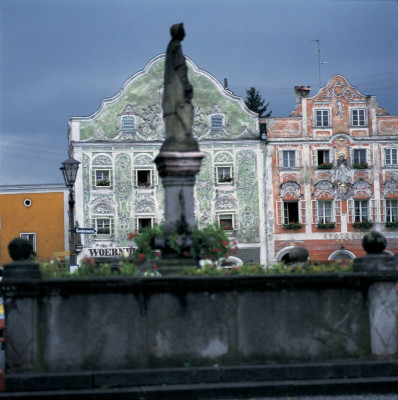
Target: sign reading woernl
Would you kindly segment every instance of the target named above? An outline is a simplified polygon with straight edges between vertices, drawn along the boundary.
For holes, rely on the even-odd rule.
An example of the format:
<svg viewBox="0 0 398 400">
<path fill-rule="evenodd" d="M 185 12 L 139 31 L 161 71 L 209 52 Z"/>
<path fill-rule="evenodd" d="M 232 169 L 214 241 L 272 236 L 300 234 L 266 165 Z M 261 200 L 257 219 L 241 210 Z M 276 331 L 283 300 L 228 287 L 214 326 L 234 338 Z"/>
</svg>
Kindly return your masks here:
<svg viewBox="0 0 398 400">
<path fill-rule="evenodd" d="M 131 256 L 134 252 L 135 249 L 130 247 L 122 247 L 118 248 L 88 248 L 89 253 L 90 257 L 103 257 L 126 256 Z"/>
</svg>

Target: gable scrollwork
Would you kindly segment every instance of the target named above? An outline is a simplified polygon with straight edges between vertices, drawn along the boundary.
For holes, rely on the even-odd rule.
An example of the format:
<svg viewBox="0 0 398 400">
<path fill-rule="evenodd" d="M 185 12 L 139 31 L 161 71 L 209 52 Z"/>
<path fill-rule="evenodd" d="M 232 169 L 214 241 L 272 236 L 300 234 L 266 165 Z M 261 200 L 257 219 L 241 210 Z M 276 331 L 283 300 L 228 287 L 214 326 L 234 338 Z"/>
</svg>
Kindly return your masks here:
<svg viewBox="0 0 398 400">
<path fill-rule="evenodd" d="M 387 198 L 388 197 L 398 197 L 398 180 L 388 180 L 384 182 L 383 187 L 383 196 Z"/>
<path fill-rule="evenodd" d="M 215 157 L 214 162 L 221 163 L 228 163 L 226 162 L 232 163 L 233 161 L 233 157 L 229 153 L 221 152 L 223 153 L 218 153 Z"/>
<path fill-rule="evenodd" d="M 330 198 L 334 197 L 334 189 L 333 184 L 329 181 L 324 180 L 317 182 L 314 186 L 314 191 L 313 196 L 316 198 L 321 198 L 319 197 L 326 198 L 326 197 Z"/>
<path fill-rule="evenodd" d="M 221 199 L 215 202 L 215 209 L 218 210 L 236 210 L 236 204 L 233 200 L 229 199 Z"/>
<path fill-rule="evenodd" d="M 105 203 L 101 203 L 94 206 L 93 210 L 93 214 L 107 214 L 105 215 L 113 214 L 114 211 L 112 206 L 108 204 Z"/>
<path fill-rule="evenodd" d="M 147 155 L 140 155 L 136 157 L 134 161 L 134 164 L 140 166 L 149 165 L 153 164 L 153 161 L 151 157 Z"/>
</svg>

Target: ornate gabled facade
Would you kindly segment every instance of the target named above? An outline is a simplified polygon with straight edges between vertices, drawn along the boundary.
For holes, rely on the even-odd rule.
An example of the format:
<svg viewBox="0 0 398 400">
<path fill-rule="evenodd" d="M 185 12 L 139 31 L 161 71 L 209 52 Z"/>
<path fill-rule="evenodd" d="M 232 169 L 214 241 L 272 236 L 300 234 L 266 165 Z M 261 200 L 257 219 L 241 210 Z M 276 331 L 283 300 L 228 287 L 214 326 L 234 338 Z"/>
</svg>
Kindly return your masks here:
<svg viewBox="0 0 398 400">
<path fill-rule="evenodd" d="M 270 261 L 288 260 L 290 249 L 294 246 L 305 246 L 313 260 L 322 260 L 359 257 L 364 254 L 360 241 L 368 230 L 382 231 L 388 241 L 388 252 L 396 254 L 398 247 L 398 117 L 388 115 L 386 110 L 378 106 L 374 96 L 364 96 L 342 76 L 336 75 L 314 96 L 308 98 L 310 87 L 296 87 L 296 108 L 288 118 L 268 118 L 263 121 L 267 124 L 266 186 L 266 213 L 269 257 Z"/>
<path fill-rule="evenodd" d="M 153 160 L 158 153 L 165 136 L 161 103 L 163 91 L 164 55 L 159 55 L 150 61 L 144 70 L 129 78 L 118 94 L 110 99 L 103 100 L 99 110 L 89 117 L 70 117 L 68 133 L 70 155 L 82 163 L 75 186 L 76 200 L 76 220 L 80 227 L 93 227 L 98 232 L 94 235 L 82 235 L 83 250 L 79 256 L 110 257 L 129 252 L 129 247 L 133 244 L 127 238 L 129 233 L 163 221 L 164 197 L 162 186 Z M 243 261 L 249 260 L 266 263 L 264 204 L 264 145 L 260 140 L 258 116 L 246 108 L 243 100 L 222 87 L 214 77 L 199 68 L 187 57 L 190 81 L 194 88 L 193 104 L 195 109 L 193 132 L 205 157 L 201 170 L 196 179 L 195 194 L 195 213 L 200 226 L 218 222 L 238 244 L 237 257 Z"/>
</svg>

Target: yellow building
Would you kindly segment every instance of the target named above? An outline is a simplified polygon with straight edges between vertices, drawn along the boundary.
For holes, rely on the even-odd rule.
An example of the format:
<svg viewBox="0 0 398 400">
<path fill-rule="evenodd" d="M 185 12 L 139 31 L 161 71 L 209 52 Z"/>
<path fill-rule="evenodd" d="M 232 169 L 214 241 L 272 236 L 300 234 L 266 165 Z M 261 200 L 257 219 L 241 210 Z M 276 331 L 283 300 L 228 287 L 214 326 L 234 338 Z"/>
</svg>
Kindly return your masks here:
<svg viewBox="0 0 398 400">
<path fill-rule="evenodd" d="M 22 237 L 27 239 L 31 242 L 36 253 L 41 258 L 52 258 L 55 252 L 62 252 L 69 250 L 68 235 L 68 217 L 67 213 L 68 205 L 68 197 L 69 191 L 64 185 L 58 184 L 48 184 L 44 185 L 30 185 L 0 186 L 0 266 L 11 261 L 8 252 L 8 245 L 13 238 Z"/>
</svg>

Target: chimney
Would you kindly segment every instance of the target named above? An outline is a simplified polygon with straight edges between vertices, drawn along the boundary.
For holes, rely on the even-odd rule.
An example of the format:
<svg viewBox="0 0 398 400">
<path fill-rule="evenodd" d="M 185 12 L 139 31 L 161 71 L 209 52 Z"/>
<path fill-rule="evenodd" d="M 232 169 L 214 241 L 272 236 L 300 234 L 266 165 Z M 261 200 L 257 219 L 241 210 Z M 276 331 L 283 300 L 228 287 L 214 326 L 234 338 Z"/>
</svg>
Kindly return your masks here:
<svg viewBox="0 0 398 400">
<path fill-rule="evenodd" d="M 295 93 L 296 105 L 296 110 L 301 103 L 301 99 L 303 98 L 307 98 L 311 90 L 311 87 L 309 86 L 295 86 L 294 89 Z"/>
</svg>

